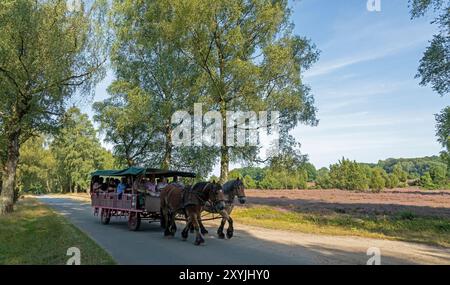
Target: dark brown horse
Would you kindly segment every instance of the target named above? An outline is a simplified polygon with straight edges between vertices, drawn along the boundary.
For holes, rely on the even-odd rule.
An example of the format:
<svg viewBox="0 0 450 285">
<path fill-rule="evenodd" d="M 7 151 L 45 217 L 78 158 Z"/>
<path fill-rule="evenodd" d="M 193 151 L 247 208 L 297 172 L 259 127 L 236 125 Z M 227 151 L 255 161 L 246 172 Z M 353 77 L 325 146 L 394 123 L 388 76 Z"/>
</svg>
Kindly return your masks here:
<svg viewBox="0 0 450 285">
<path fill-rule="evenodd" d="M 233 220 L 230 215 L 234 207 L 234 201 L 237 196 L 239 203 L 243 204 L 246 202 L 246 198 L 244 185 L 241 179 L 237 178 L 237 179 L 226 182 L 223 186 L 223 191 L 226 198 L 225 205 L 226 205 L 224 209 L 220 210 L 215 207 L 214 204 L 208 203 L 204 206 L 202 210 L 211 213 L 219 213 L 222 217 L 221 223 L 218 229 L 217 233 L 219 238 L 221 239 L 225 238 L 224 229 L 225 223 L 228 222 L 228 226 L 226 235 L 228 239 L 232 238 L 234 233 Z M 202 234 L 207 234 L 208 232 L 200 220 L 199 223 L 200 229 Z M 193 229 L 191 226 L 191 232 Z"/>
<path fill-rule="evenodd" d="M 184 214 L 186 218 L 186 226 L 182 233 L 183 240 L 187 239 L 190 225 L 191 227 L 192 224 L 196 232 L 195 246 L 205 242 L 200 232 L 199 225 L 201 211 L 203 207 L 207 202 L 216 205 L 217 208 L 221 210 L 225 209 L 224 195 L 220 184 L 213 182 L 200 182 L 191 187 L 187 187 L 184 189 L 176 185 L 169 185 L 162 190 L 160 197 L 161 201 L 162 217 L 164 220 L 165 230 L 164 235 L 169 237 L 175 235 L 176 231 L 176 227 L 175 218 L 177 214 Z"/>
</svg>

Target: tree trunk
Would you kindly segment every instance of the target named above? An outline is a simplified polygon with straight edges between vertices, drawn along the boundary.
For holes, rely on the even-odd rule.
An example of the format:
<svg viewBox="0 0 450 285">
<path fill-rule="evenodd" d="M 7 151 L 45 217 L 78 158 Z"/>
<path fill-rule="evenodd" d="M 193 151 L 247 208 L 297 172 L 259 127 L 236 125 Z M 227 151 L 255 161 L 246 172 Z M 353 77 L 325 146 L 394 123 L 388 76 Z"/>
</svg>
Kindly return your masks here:
<svg viewBox="0 0 450 285">
<path fill-rule="evenodd" d="M 224 145 L 221 148 L 221 153 L 220 172 L 220 183 L 223 184 L 228 180 L 229 160 L 229 150 L 228 146 Z"/>
<path fill-rule="evenodd" d="M 2 180 L 2 192 L 0 196 L 0 215 L 4 215 L 13 212 L 16 171 L 19 158 L 19 142 L 21 130 L 17 128 L 14 124 L 11 123 L 13 130 L 9 131 L 8 140 L 8 150 L 7 159 L 4 170 Z"/>
<path fill-rule="evenodd" d="M 164 169 L 166 170 L 170 168 L 171 159 L 173 146 L 172 143 L 172 130 L 170 126 L 170 125 L 166 127 L 165 132 L 165 150 L 164 157 L 162 163 L 162 169 Z"/>
<path fill-rule="evenodd" d="M 229 147 L 227 144 L 227 132 L 228 130 L 226 112 L 226 106 L 224 102 L 222 102 L 220 111 L 222 118 L 222 144 L 220 152 L 220 183 L 223 184 L 227 181 L 228 177 L 229 163 Z"/>
</svg>

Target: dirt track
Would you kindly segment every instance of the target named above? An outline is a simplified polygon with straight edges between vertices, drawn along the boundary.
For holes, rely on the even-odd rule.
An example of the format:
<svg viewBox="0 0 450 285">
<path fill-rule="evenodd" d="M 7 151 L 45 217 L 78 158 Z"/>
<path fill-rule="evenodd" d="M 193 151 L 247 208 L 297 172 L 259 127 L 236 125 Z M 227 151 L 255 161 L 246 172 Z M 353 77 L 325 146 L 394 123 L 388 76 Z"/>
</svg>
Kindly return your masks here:
<svg viewBox="0 0 450 285">
<path fill-rule="evenodd" d="M 346 191 L 334 189 L 326 190 L 245 190 L 249 200 L 249 205 L 254 204 L 277 206 L 296 210 L 302 212 L 316 212 L 327 213 L 336 212 L 340 213 L 361 214 L 389 215 L 407 211 L 422 216 L 429 216 L 450 217 L 450 190 L 421 190 L 417 188 L 411 188 L 407 189 L 400 189 L 384 190 L 380 193 L 374 193 Z"/>
</svg>

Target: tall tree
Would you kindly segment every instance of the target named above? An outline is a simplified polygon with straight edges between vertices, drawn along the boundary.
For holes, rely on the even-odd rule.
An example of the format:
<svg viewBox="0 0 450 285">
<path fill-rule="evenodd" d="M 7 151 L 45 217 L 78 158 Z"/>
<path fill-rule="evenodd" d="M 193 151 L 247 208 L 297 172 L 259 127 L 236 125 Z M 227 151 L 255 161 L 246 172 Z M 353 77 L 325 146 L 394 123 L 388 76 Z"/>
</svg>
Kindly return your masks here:
<svg viewBox="0 0 450 285">
<path fill-rule="evenodd" d="M 56 161 L 54 156 L 48 146 L 48 141 L 46 137 L 42 135 L 33 137 L 25 142 L 21 147 L 20 152 L 21 153 L 18 165 L 18 170 L 17 176 L 19 192 L 20 191 L 39 193 L 52 192 L 57 186 L 57 180 L 55 175 Z"/>
<path fill-rule="evenodd" d="M 203 174 L 212 167 L 214 157 L 209 149 L 197 148 L 189 150 L 172 145 L 172 130 L 173 126 L 171 119 L 174 112 L 193 108 L 194 103 L 198 101 L 204 91 L 201 84 L 202 74 L 197 66 L 191 62 L 187 56 L 182 53 L 160 25 L 171 16 L 164 12 L 165 1 L 144 1 L 129 0 L 125 1 L 113 1 L 112 18 L 111 24 L 115 37 L 111 54 L 111 60 L 117 80 L 109 87 L 110 98 L 95 104 L 96 116 L 106 134 L 106 139 L 114 144 L 115 153 L 121 157 L 130 165 L 137 164 L 159 166 L 166 169 L 171 166 L 186 169 L 190 164 L 200 166 L 195 168 Z"/>
<path fill-rule="evenodd" d="M 101 102 L 94 103 L 94 109 L 95 113 L 94 120 L 100 123 L 100 130 L 105 136 L 105 140 L 113 145 L 113 150 L 115 155 L 122 164 L 129 166 L 140 164 L 146 164 L 152 166 L 157 166 L 161 160 L 158 150 L 158 146 L 161 145 L 161 139 L 157 136 L 153 124 L 157 117 L 152 114 L 151 104 L 148 97 L 143 95 L 141 91 L 122 81 L 120 82 L 114 82 L 108 89 L 110 97 Z"/>
<path fill-rule="evenodd" d="M 95 130 L 91 122 L 86 114 L 82 114 L 79 109 L 73 107 L 66 112 L 63 119 L 63 126 L 55 137 L 51 145 L 51 150 L 55 157 L 58 177 L 62 192 L 78 192 L 78 190 L 87 190 L 89 185 L 89 174 L 96 169 L 111 169 L 113 165 L 112 155 L 105 150 L 100 144 Z"/>
<path fill-rule="evenodd" d="M 438 141 L 446 150 L 441 152 L 441 157 L 446 161 L 447 165 L 447 171 L 450 172 L 450 106 L 445 107 L 440 113 L 435 115 L 436 121 L 437 122 L 436 127 L 436 136 L 438 137 Z"/>
<path fill-rule="evenodd" d="M 34 132 L 47 132 L 58 124 L 58 117 L 63 113 L 65 100 L 73 94 L 77 89 L 82 88 L 86 91 L 91 89 L 93 83 L 99 79 L 101 66 L 104 61 L 103 40 L 100 27 L 105 1 L 92 1 L 88 8 L 82 5 L 77 9 L 67 9 L 67 1 L 55 0 L 2 0 L 0 6 L 0 112 L 3 135 L 6 143 L 6 159 L 3 172 L 2 191 L 0 198 L 0 215 L 13 211 L 13 200 L 20 145 Z"/>
<path fill-rule="evenodd" d="M 218 110 L 222 116 L 222 128 L 223 144 L 220 149 L 221 182 L 227 181 L 230 161 L 242 158 L 252 159 L 259 148 L 245 147 L 233 147 L 226 144 L 227 135 L 240 126 L 227 126 L 227 111 L 281 111 L 280 130 L 285 134 L 300 122 L 315 124 L 315 109 L 313 105 L 313 98 L 306 86 L 302 82 L 300 73 L 311 66 L 318 58 L 318 53 L 313 45 L 306 39 L 293 34 L 293 25 L 289 19 L 290 13 L 287 0 L 224 0 L 218 1 L 196 0 L 165 0 L 161 5 L 171 17 L 160 25 L 168 36 L 176 43 L 184 55 L 201 68 L 207 79 L 205 86 L 208 90 L 207 96 L 204 100 L 210 110 Z"/>
<path fill-rule="evenodd" d="M 433 10 L 437 16 L 431 23 L 438 25 L 438 32 L 433 37 L 420 62 L 417 77 L 421 78 L 421 85 L 426 85 L 430 84 L 435 91 L 442 96 L 450 92 L 450 1 L 446 0 L 409 0 L 412 18 L 417 18 L 425 15 L 428 11 Z"/>
</svg>

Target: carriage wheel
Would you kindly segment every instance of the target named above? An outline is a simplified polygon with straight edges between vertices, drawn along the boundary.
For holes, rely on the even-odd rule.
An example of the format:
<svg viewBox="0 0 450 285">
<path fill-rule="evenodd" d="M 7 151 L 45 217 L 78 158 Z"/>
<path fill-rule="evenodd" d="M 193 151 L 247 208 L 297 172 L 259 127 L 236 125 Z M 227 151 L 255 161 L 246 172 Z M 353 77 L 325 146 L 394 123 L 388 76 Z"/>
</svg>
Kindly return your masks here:
<svg viewBox="0 0 450 285">
<path fill-rule="evenodd" d="M 102 209 L 101 212 L 101 223 L 105 225 L 109 224 L 111 216 L 110 211 L 107 209 Z"/>
<path fill-rule="evenodd" d="M 128 227 L 130 231 L 136 231 L 139 229 L 141 220 L 140 214 L 135 212 L 130 212 L 128 222 Z"/>
</svg>

